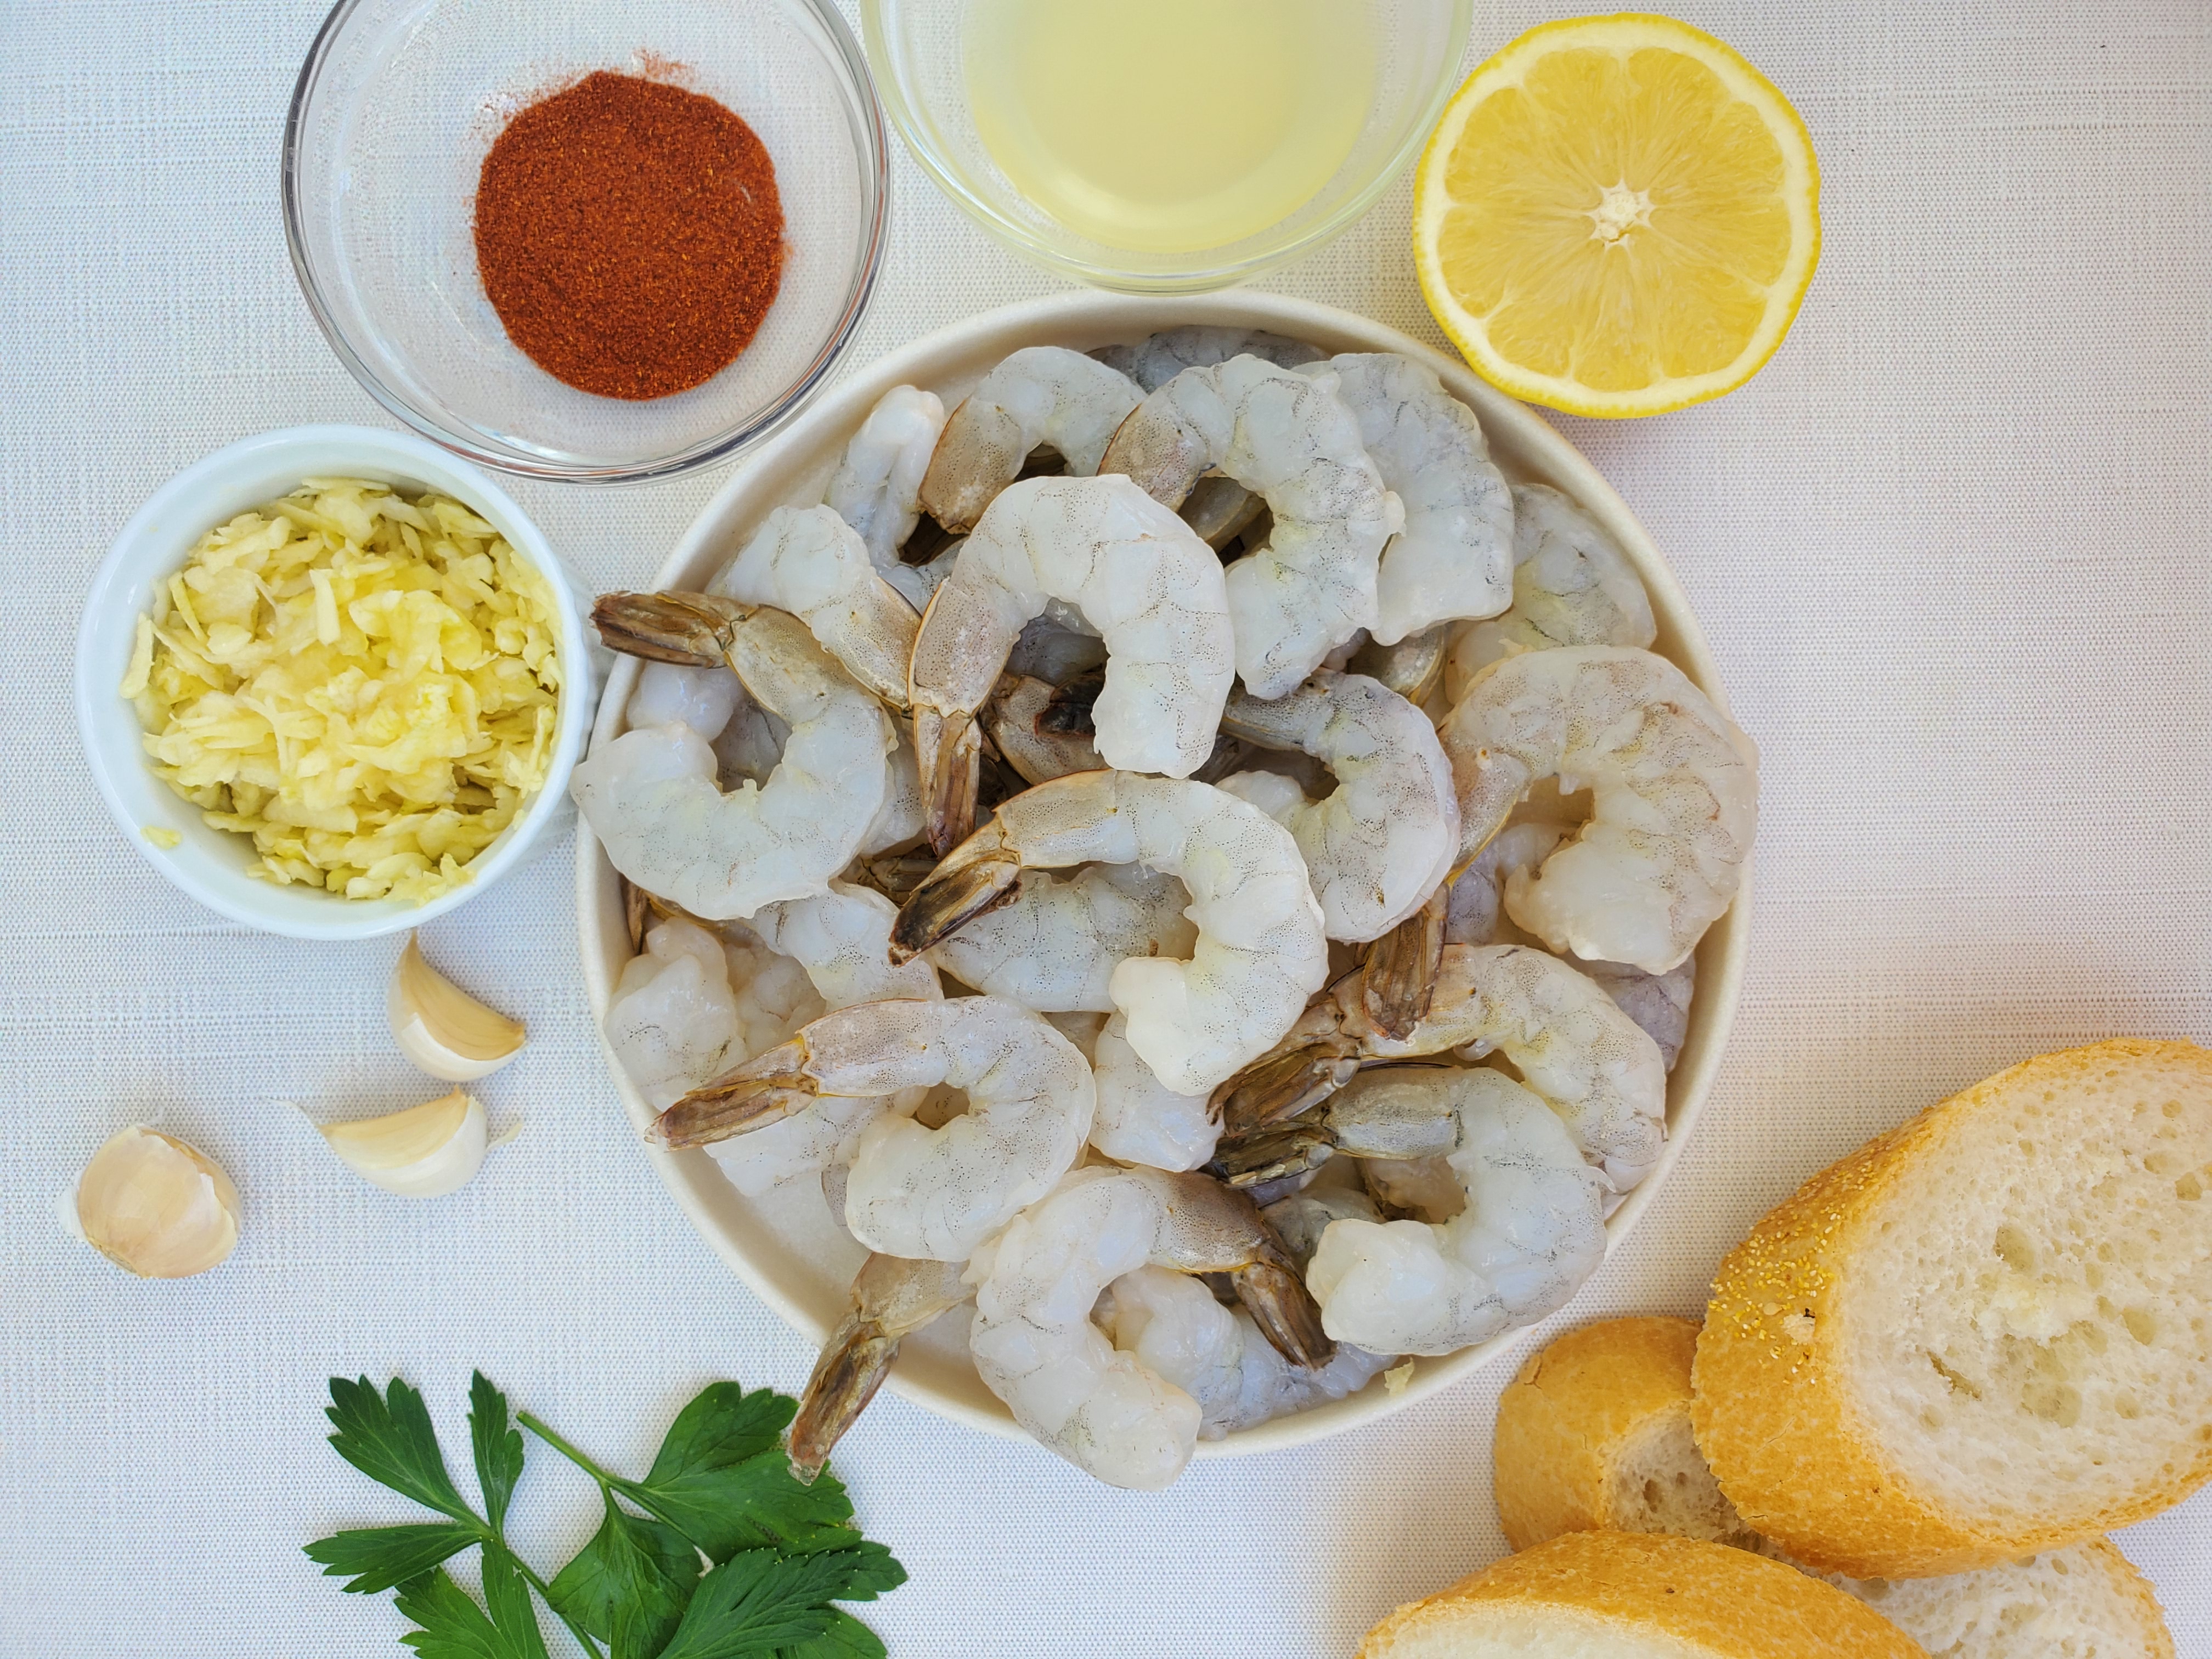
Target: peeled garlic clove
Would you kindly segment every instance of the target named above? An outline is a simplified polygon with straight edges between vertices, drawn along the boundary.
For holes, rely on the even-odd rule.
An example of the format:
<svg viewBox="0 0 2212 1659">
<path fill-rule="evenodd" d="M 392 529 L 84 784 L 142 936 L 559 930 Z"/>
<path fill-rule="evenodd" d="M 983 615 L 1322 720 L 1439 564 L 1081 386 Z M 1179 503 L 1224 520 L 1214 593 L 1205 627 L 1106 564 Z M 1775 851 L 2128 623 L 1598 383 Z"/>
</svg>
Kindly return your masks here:
<svg viewBox="0 0 2212 1659">
<path fill-rule="evenodd" d="M 394 1036 L 407 1057 L 428 1074 L 453 1083 L 476 1080 L 500 1068 L 520 1049 L 526 1037 L 524 1025 L 501 1015 L 465 994 L 428 963 L 412 935 L 397 964 L 388 989 L 388 1014 Z"/>
<path fill-rule="evenodd" d="M 144 1126 L 131 1126 L 100 1146 L 79 1178 L 75 1196 L 76 1222 L 86 1241 L 118 1266 L 146 1278 L 182 1278 L 213 1268 L 228 1257 L 237 1243 L 239 1194 L 227 1173 L 191 1145 Z"/>
<path fill-rule="evenodd" d="M 427 1198 L 446 1195 L 470 1182 L 480 1169 L 488 1150 L 487 1119 L 480 1102 L 458 1088 L 446 1097 L 380 1118 L 320 1127 L 323 1134 L 343 1162 L 373 1185 L 403 1196 Z"/>
</svg>

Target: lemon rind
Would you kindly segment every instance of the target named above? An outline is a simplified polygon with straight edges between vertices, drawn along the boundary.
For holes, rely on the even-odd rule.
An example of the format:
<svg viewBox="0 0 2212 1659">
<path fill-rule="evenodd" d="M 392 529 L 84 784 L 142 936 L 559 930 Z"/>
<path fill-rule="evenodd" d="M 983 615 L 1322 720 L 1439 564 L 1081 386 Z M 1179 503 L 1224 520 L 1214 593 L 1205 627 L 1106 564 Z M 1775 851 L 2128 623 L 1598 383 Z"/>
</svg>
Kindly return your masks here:
<svg viewBox="0 0 2212 1659">
<path fill-rule="evenodd" d="M 1795 320 L 1818 262 L 1821 238 L 1818 204 L 1820 173 L 1809 131 L 1790 101 L 1734 47 L 1692 25 L 1651 14 L 1627 13 L 1554 21 L 1528 30 L 1474 70 L 1449 100 L 1416 166 L 1413 242 L 1417 279 L 1431 311 L 1475 372 L 1508 394 L 1565 412 L 1595 418 L 1626 418 L 1676 410 L 1717 397 L 1746 383 L 1771 360 Z M 1714 71 L 1734 94 L 1759 110 L 1782 154 L 1784 169 L 1784 195 L 1792 231 L 1790 258 L 1769 289 L 1766 310 L 1746 349 L 1729 365 L 1700 375 L 1668 378 L 1630 392 L 1601 392 L 1568 377 L 1540 374 L 1504 357 L 1490 347 L 1481 320 L 1466 309 L 1437 278 L 1429 253 L 1450 199 L 1442 186 L 1442 169 L 1474 109 L 1494 91 L 1524 82 L 1528 66 L 1572 34 L 1576 44 L 1629 51 L 1649 46 L 1684 52 Z"/>
</svg>

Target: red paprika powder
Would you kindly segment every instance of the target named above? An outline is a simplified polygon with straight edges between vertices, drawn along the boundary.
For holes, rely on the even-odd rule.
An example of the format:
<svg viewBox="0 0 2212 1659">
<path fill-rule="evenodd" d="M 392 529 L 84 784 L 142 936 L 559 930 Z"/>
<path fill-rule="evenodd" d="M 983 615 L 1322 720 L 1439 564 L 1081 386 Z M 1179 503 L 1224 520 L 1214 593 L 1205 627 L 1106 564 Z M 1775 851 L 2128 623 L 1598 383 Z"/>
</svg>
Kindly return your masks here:
<svg viewBox="0 0 2212 1659">
<path fill-rule="evenodd" d="M 511 340 L 541 368 L 573 387 L 606 397 L 642 400 L 668 396 L 701 384 L 731 362 L 750 343 L 778 291 L 783 263 L 783 218 L 771 158 L 748 124 L 718 101 L 665 82 L 602 70 L 522 110 L 499 135 L 482 165 L 473 228 L 481 281 Z"/>
</svg>

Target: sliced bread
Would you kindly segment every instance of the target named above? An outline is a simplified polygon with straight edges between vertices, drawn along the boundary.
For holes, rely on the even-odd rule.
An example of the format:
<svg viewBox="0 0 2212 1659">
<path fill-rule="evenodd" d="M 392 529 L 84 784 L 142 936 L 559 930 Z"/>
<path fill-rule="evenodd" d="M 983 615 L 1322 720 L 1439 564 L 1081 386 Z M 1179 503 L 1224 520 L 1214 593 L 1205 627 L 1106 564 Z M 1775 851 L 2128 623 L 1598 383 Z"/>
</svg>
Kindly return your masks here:
<svg viewBox="0 0 2212 1659">
<path fill-rule="evenodd" d="M 1692 1419 L 1698 1444 L 1744 1522 L 1802 1560 L 1862 1579 L 1955 1573 L 2087 1539 L 2175 1504 L 2212 1474 L 2212 1054 L 2189 1043 L 2122 1040 L 2033 1059 L 1940 1104 L 1818 1176 L 1764 1219 L 1722 1265 L 1694 1359 Z"/>
<path fill-rule="evenodd" d="M 1613 1531 L 1572 1532 L 1500 1560 L 1444 1592 L 1399 1608 L 1370 1632 L 1359 1650 L 1360 1659 L 1922 1659 L 1922 1650 L 1897 1626 L 1825 1583 L 1741 1550 L 1697 1540 Z"/>
<path fill-rule="evenodd" d="M 1500 1400 L 1496 1443 L 1496 1495 L 1509 1540 L 1520 1549 L 1568 1529 L 1601 1527 L 1693 1536 L 1788 1559 L 1744 1526 L 1709 1471 L 1690 1433 L 1691 1366 L 1698 1328 L 1685 1320 L 1642 1318 L 1610 1321 L 1564 1335 L 1529 1360 Z M 1899 1625 L 1936 1659 L 2173 1659 L 2174 1646 L 2150 1587 L 2108 1540 L 2099 1539 L 1956 1575 L 1896 1581 L 1823 1577 Z"/>
</svg>

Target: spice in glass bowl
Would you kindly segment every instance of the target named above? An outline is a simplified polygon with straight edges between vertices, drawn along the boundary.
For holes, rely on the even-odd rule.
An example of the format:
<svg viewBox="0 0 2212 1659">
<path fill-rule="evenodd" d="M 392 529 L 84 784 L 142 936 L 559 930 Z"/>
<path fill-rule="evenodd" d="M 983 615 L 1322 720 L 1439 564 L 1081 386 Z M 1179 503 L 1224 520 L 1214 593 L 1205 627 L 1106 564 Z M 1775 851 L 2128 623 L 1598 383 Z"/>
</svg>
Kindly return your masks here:
<svg viewBox="0 0 2212 1659">
<path fill-rule="evenodd" d="M 732 362 L 751 341 L 778 291 L 783 264 L 783 217 L 772 158 L 744 120 L 714 100 L 664 82 L 601 70 L 521 110 L 494 141 L 481 169 L 473 228 L 481 279 L 510 339 L 540 368 L 574 388 L 630 401 L 664 398 L 702 384 Z"/>
</svg>

